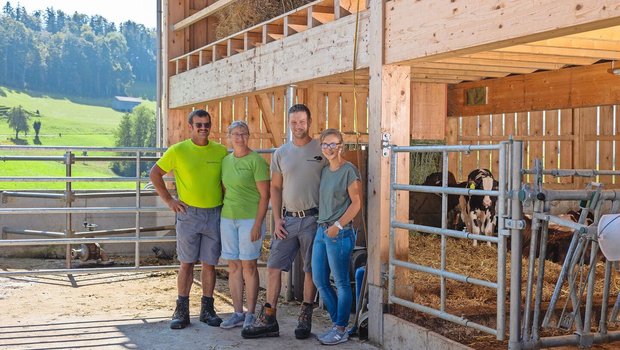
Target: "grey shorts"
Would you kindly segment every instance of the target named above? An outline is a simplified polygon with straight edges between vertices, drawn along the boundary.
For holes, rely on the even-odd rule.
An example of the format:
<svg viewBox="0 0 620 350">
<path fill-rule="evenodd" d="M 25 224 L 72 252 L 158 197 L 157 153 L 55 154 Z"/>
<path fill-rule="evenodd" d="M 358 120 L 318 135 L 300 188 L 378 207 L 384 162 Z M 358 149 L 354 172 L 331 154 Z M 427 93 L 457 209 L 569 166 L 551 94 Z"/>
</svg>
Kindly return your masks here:
<svg viewBox="0 0 620 350">
<path fill-rule="evenodd" d="M 294 217 L 284 217 L 284 226 L 289 235 L 284 239 L 277 239 L 273 234 L 270 249 L 270 255 L 266 267 L 279 269 L 285 271 L 289 271 L 298 252 L 300 249 L 303 262 L 303 268 L 304 272 L 311 272 L 312 248 L 317 226 L 317 219 L 314 215 L 302 218 Z"/>
<path fill-rule="evenodd" d="M 199 261 L 211 265 L 217 265 L 221 252 L 220 219 L 221 207 L 209 208 L 199 208 L 188 206 L 185 213 L 177 213 L 176 223 L 177 249 L 178 260 L 183 263 L 195 263 Z"/>
</svg>

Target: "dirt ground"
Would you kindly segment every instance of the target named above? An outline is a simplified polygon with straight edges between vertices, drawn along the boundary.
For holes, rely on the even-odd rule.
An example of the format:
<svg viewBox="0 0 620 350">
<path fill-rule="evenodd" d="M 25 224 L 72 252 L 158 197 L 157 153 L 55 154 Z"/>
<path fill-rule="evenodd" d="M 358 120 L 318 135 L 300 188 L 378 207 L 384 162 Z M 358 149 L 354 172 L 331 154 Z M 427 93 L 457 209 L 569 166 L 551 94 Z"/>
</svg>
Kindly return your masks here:
<svg viewBox="0 0 620 350">
<path fill-rule="evenodd" d="M 299 303 L 280 303 L 278 311 L 278 318 L 280 325 L 280 338 L 245 340 L 240 337 L 240 328 L 225 330 L 208 326 L 198 321 L 197 315 L 200 308 L 200 287 L 193 285 L 191 297 L 191 325 L 183 330 L 169 330 L 169 320 L 173 310 L 176 297 L 176 272 L 145 272 L 141 273 L 87 274 L 74 276 L 78 286 L 74 288 L 66 275 L 54 275 L 34 277 L 24 276 L 0 278 L 0 349 L 213 349 L 250 349 L 260 346 L 266 349 L 313 349 L 322 347 L 314 337 L 306 340 L 295 340 L 293 331 L 296 325 Z M 5 270 L 26 264 L 31 268 L 56 268 L 63 267 L 64 260 L 9 259 L 0 257 L 0 269 Z M 216 289 L 216 309 L 221 316 L 226 317 L 233 311 L 231 301 L 227 293 L 227 280 L 219 277 Z M 325 311 L 316 308 L 312 331 L 319 332 L 328 327 L 328 317 Z M 354 340 L 339 345 L 339 349 L 377 349 L 371 345 Z M 264 290 L 259 297 L 259 302 L 264 301 Z"/>
</svg>

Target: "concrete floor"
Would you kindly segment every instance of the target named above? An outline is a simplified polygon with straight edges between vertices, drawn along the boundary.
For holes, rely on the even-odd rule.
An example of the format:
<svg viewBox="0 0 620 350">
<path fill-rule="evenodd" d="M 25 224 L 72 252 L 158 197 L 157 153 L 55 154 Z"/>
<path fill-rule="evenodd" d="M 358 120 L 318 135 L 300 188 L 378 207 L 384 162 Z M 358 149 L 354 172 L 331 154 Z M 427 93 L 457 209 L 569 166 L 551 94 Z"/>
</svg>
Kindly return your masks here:
<svg viewBox="0 0 620 350">
<path fill-rule="evenodd" d="M 229 330 L 211 327 L 198 321 L 200 290 L 196 286 L 192 289 L 190 310 L 192 315 L 191 325 L 183 330 L 170 330 L 169 323 L 176 296 L 176 274 L 171 272 L 161 273 L 151 273 L 76 275 L 77 288 L 73 287 L 65 275 L 0 278 L 0 349 L 213 349 L 258 349 L 262 350 L 327 348 L 319 343 L 314 337 L 304 340 L 295 340 L 293 332 L 296 325 L 299 304 L 281 302 L 278 309 L 278 319 L 280 326 L 280 337 L 251 340 L 241 339 L 240 328 Z M 216 310 L 225 319 L 233 310 L 227 293 L 226 281 L 220 278 L 216 288 Z M 316 309 L 312 327 L 315 332 L 322 332 L 330 323 L 324 310 Z M 353 340 L 339 345 L 337 349 L 377 349 L 372 345 Z M 264 290 L 259 297 L 259 303 L 264 296 Z M 6 271 L 2 263 L 0 258 L 0 268 Z"/>
</svg>

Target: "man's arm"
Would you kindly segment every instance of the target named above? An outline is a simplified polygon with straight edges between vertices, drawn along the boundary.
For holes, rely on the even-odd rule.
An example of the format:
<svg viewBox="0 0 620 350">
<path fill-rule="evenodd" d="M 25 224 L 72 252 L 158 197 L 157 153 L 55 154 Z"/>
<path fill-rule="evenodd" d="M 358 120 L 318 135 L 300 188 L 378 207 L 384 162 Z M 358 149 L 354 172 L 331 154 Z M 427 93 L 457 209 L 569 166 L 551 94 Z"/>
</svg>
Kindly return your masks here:
<svg viewBox="0 0 620 350">
<path fill-rule="evenodd" d="M 156 164 L 152 168 L 149 175 L 151 182 L 154 186 L 157 193 L 160 197 L 173 212 L 180 212 L 185 213 L 187 206 L 183 203 L 173 198 L 167 189 L 163 177 L 167 173 Z"/>
<path fill-rule="evenodd" d="M 270 192 L 271 198 L 272 212 L 274 219 L 274 234 L 276 238 L 283 239 L 289 234 L 284 228 L 284 224 L 282 216 L 282 189 L 283 179 L 282 174 L 277 172 L 273 171 L 271 177 Z"/>
</svg>

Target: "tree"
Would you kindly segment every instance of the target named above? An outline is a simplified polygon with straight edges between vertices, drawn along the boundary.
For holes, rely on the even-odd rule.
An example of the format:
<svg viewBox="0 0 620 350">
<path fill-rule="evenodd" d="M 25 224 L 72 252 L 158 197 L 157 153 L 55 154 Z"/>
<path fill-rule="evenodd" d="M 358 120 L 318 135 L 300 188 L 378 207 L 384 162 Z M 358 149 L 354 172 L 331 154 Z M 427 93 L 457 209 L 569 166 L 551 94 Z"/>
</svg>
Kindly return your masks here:
<svg viewBox="0 0 620 350">
<path fill-rule="evenodd" d="M 16 134 L 15 139 L 19 139 L 18 135 L 20 131 L 27 132 L 29 131 L 29 126 L 28 122 L 29 120 L 29 116 L 24 109 L 20 106 L 14 107 L 9 111 L 7 118 L 7 123 L 11 129 L 15 130 Z"/>
<path fill-rule="evenodd" d="M 143 104 L 134 108 L 131 114 L 126 114 L 123 116 L 115 134 L 116 139 L 114 144 L 118 147 L 155 147 L 156 126 L 155 119 L 155 112 Z M 136 176 L 136 166 L 135 162 L 121 161 L 111 162 L 111 168 L 114 173 L 121 176 Z M 141 174 L 146 173 L 152 166 L 153 162 L 141 162 L 140 169 Z M 145 155 L 152 155 L 150 154 L 142 154 Z"/>
<path fill-rule="evenodd" d="M 41 126 L 41 122 L 39 121 L 35 121 L 33 124 L 33 128 L 35 132 L 35 138 L 38 138 Z"/>
</svg>

